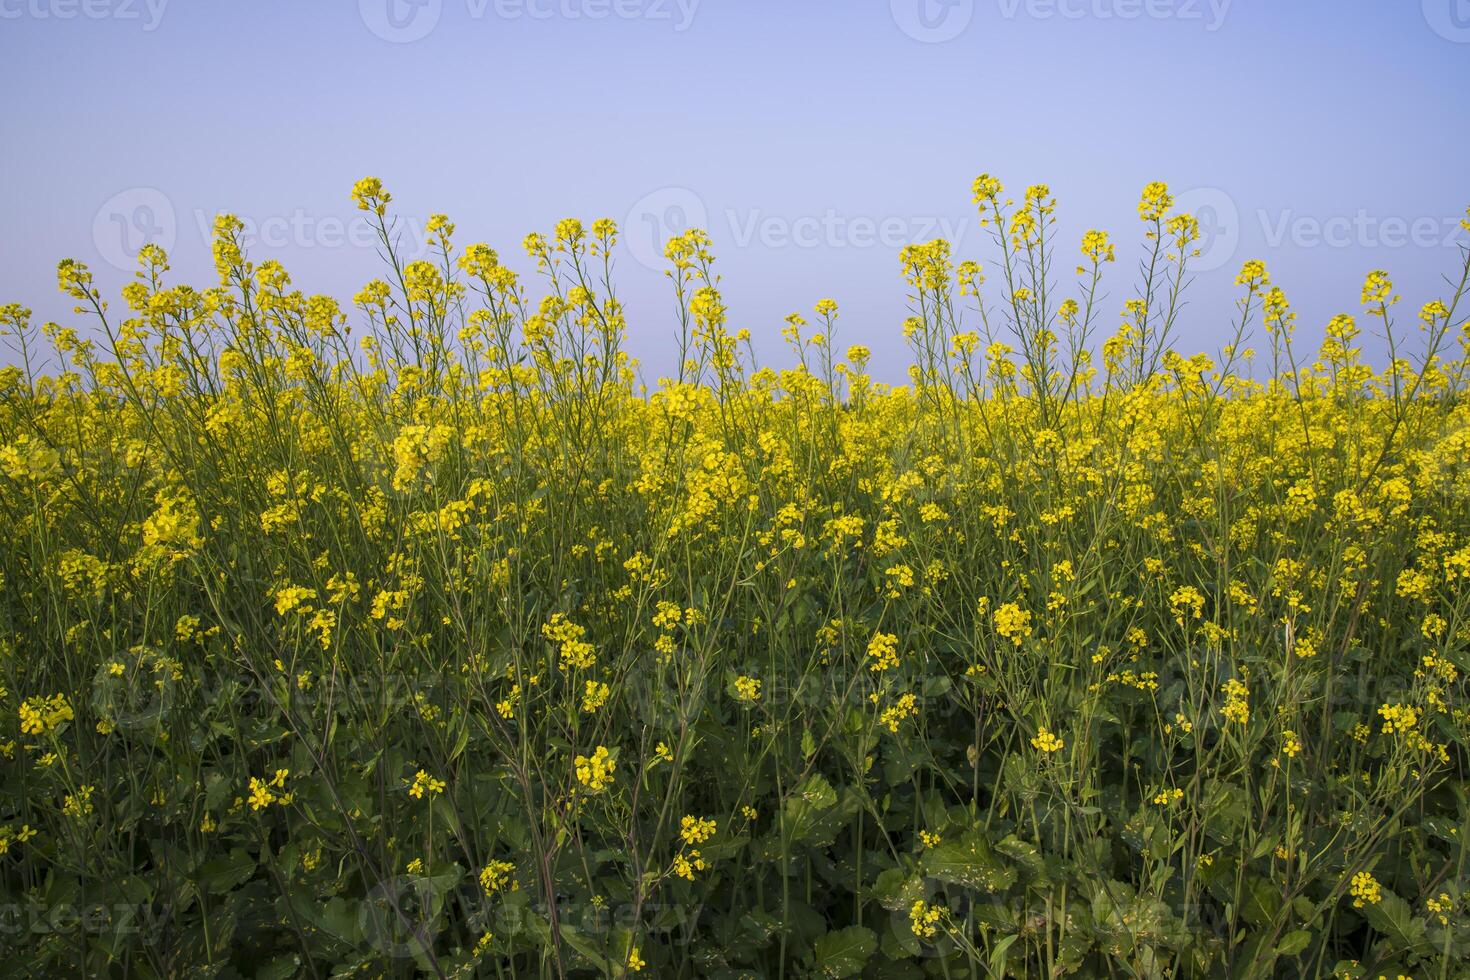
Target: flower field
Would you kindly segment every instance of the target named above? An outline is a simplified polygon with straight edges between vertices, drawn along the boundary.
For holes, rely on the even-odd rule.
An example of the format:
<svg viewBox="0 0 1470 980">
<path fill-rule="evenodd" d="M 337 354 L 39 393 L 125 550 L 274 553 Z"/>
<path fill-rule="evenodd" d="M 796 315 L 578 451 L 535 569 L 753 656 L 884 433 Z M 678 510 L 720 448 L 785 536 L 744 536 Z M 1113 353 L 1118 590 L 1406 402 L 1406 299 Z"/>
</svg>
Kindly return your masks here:
<svg viewBox="0 0 1470 980">
<path fill-rule="evenodd" d="M 872 379 L 867 349 L 839 344 L 841 313 L 831 299 L 786 322 L 784 368 L 760 367 L 748 332 L 729 325 L 710 239 L 691 229 L 666 247 L 679 358 L 672 377 L 644 381 L 629 356 L 612 271 L 616 226 L 565 219 L 507 264 L 487 244 L 458 245 L 447 217 L 404 230 L 380 181 L 359 181 L 352 198 L 377 224 L 386 267 L 346 308 L 296 289 L 282 266 L 243 254 L 239 221 L 218 219 L 209 288 L 172 284 L 162 250 L 144 248 L 136 277 L 110 306 L 82 263 L 63 261 L 58 281 L 79 310 L 75 328 L 35 324 L 20 305 L 0 309 L 12 366 L 0 370 L 0 925 L 12 975 L 844 978 L 1470 976 L 1470 404 L 1469 249 L 1441 295 L 1403 304 L 1382 270 L 1309 342 L 1264 262 L 1245 263 L 1235 310 L 1214 311 L 1219 349 L 1194 357 L 1174 352 L 1199 226 L 1155 183 L 1139 201 L 1140 269 L 1120 275 L 1108 233 L 1058 242 L 1051 191 L 1037 184 L 1014 203 L 988 174 L 973 189 L 992 246 L 982 265 L 938 241 L 906 247 L 896 263 L 910 298 L 908 384 Z M 401 236 L 423 233 L 431 258 L 402 261 Z"/>
</svg>

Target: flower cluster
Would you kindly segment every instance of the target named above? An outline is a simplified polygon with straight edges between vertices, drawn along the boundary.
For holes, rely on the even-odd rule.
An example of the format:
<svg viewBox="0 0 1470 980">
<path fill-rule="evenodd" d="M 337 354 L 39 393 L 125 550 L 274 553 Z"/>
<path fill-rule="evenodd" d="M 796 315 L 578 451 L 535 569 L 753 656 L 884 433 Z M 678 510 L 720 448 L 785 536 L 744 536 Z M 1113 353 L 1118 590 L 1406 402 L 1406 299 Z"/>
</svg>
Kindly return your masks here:
<svg viewBox="0 0 1470 980">
<path fill-rule="evenodd" d="M 578 782 L 591 793 L 597 793 L 611 786 L 614 780 L 614 771 L 617 761 L 606 747 L 599 744 L 591 756 L 579 755 L 575 757 L 575 774 Z"/>
</svg>

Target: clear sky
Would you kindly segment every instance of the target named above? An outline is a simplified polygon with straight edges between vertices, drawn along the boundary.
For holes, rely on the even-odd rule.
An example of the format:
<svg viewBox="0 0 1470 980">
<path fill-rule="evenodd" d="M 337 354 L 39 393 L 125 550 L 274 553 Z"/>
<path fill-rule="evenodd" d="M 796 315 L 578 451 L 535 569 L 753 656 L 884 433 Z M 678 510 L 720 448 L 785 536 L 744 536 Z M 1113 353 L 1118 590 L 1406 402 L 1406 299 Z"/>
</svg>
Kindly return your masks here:
<svg viewBox="0 0 1470 980">
<path fill-rule="evenodd" d="M 996 258 L 969 203 L 972 177 L 989 170 L 1019 196 L 1027 183 L 1050 183 L 1069 243 L 1088 227 L 1106 227 L 1122 245 L 1108 285 L 1109 332 L 1136 279 L 1139 188 L 1162 178 L 1202 217 L 1209 233 L 1180 346 L 1214 349 L 1225 336 L 1240 262 L 1261 256 L 1300 310 L 1300 332 L 1316 336 L 1331 313 L 1356 310 L 1363 273 L 1382 266 L 1396 275 L 1408 320 L 1456 265 L 1457 224 L 1470 200 L 1470 0 L 313 0 L 0 0 L 0 302 L 23 301 L 42 319 L 77 320 L 54 286 L 58 258 L 84 259 L 115 290 L 145 233 L 168 247 L 179 279 L 210 285 L 208 230 L 216 211 L 232 210 L 259 234 L 252 258 L 280 257 L 301 289 L 349 298 L 380 267 L 347 195 L 355 178 L 380 175 L 394 195 L 412 245 L 428 213 L 445 210 L 457 221 L 459 242 L 487 241 L 526 272 L 520 239 L 564 216 L 617 218 L 626 230 L 616 272 L 630 316 L 630 345 L 653 376 L 670 364 L 673 307 L 656 259 L 668 234 L 701 223 L 714 239 L 733 328 L 749 327 L 766 359 L 779 362 L 782 317 L 829 295 L 843 306 L 839 342 L 871 345 L 880 377 L 902 378 L 905 301 L 896 252 L 907 241 L 949 236 L 959 257 Z"/>
</svg>

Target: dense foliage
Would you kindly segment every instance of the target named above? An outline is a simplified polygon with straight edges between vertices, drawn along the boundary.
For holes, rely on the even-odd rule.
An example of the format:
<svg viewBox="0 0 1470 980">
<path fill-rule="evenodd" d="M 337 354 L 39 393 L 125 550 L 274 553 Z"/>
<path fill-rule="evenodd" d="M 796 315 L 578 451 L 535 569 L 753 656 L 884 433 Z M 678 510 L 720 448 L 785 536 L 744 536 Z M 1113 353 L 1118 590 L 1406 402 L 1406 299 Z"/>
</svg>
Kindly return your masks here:
<svg viewBox="0 0 1470 980">
<path fill-rule="evenodd" d="M 1334 318 L 1315 357 L 1294 341 L 1294 314 L 1261 262 L 1247 262 L 1227 343 L 1210 358 L 1171 351 L 1198 228 L 1158 183 L 1144 190 L 1141 277 L 1115 334 L 1098 333 L 1109 236 L 1088 232 L 1074 281 L 1045 186 L 1012 205 L 987 175 L 974 196 L 998 249 L 993 264 L 956 263 L 942 240 L 904 249 L 914 367 L 904 388 L 874 382 L 863 347 L 838 352 L 835 302 L 786 323 L 792 368 L 757 368 L 747 333 L 729 329 L 707 237 L 693 230 L 668 243 L 681 353 L 677 374 L 645 390 L 623 348 L 624 318 L 610 279 L 615 226 L 568 221 L 526 240 L 543 299 L 483 245 L 456 248 L 447 218 L 429 221 L 433 260 L 402 262 L 382 184 L 363 180 L 353 197 L 378 225 L 389 274 L 357 295 L 352 324 L 332 299 L 295 292 L 280 264 L 247 260 L 234 218 L 216 224 L 217 287 L 166 284 L 167 257 L 149 246 L 115 316 L 80 263 L 62 262 L 59 283 L 95 325 L 94 339 L 3 308 L 16 366 L 0 372 L 0 894 L 10 973 L 136 976 L 433 976 L 974 977 L 1464 976 L 1470 955 L 1466 675 L 1470 665 L 1470 411 L 1464 270 L 1404 329 L 1387 273 L 1368 275 L 1360 314 L 1390 352 L 1381 369 L 1364 364 L 1355 316 Z"/>
</svg>

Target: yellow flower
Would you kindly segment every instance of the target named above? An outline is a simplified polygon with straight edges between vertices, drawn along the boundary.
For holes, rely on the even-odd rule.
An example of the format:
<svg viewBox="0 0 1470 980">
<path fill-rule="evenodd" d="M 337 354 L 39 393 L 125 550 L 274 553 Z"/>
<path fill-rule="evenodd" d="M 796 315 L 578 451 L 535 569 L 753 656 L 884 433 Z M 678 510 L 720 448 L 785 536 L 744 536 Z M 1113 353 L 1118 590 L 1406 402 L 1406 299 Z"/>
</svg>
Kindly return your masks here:
<svg viewBox="0 0 1470 980">
<path fill-rule="evenodd" d="M 594 713 L 606 704 L 611 694 L 611 687 L 606 683 L 588 680 L 585 685 L 581 706 L 581 710 L 586 713 Z"/>
<path fill-rule="evenodd" d="M 717 827 L 716 820 L 700 818 L 690 815 L 682 817 L 680 835 L 685 844 L 698 845 L 712 837 L 716 831 Z"/>
<path fill-rule="evenodd" d="M 1107 231 L 1090 230 L 1084 233 L 1081 247 L 1081 251 L 1092 263 L 1097 264 L 1115 261 L 1115 247 L 1110 241 Z"/>
<path fill-rule="evenodd" d="M 1370 309 L 1371 315 L 1380 315 L 1382 306 L 1391 304 L 1396 301 L 1397 297 L 1392 297 L 1393 284 L 1388 272 L 1381 270 L 1374 270 L 1366 276 L 1362 292 L 1362 304 L 1371 308 L 1375 304 L 1380 306 L 1380 310 L 1375 312 Z"/>
<path fill-rule="evenodd" d="M 422 798 L 427 794 L 431 796 L 442 794 L 446 785 L 444 781 L 433 777 L 421 768 L 416 773 L 409 789 L 409 795 L 415 799 Z"/>
<path fill-rule="evenodd" d="M 1007 603 L 997 607 L 992 615 L 994 627 L 999 635 L 1011 641 L 1016 647 L 1020 647 L 1025 639 L 1032 635 L 1031 613 L 1015 603 Z"/>
<path fill-rule="evenodd" d="M 1265 264 L 1259 260 L 1248 260 L 1243 265 L 1241 270 L 1236 279 L 1236 283 L 1254 290 L 1262 287 L 1269 283 L 1269 278 Z"/>
<path fill-rule="evenodd" d="M 867 648 L 867 654 L 872 662 L 869 669 L 875 672 L 883 672 L 898 666 L 898 639 L 894 634 L 877 633 L 871 639 Z"/>
<path fill-rule="evenodd" d="M 916 696 L 910 693 L 906 693 L 901 695 L 893 705 L 883 711 L 880 717 L 880 723 L 887 727 L 890 733 L 897 733 L 901 724 L 905 719 L 917 716 L 918 712 Z"/>
<path fill-rule="evenodd" d="M 20 726 L 22 733 L 30 735 L 42 735 L 55 731 L 58 727 L 74 718 L 73 711 L 64 693 L 51 696 L 25 699 L 19 707 Z"/>
<path fill-rule="evenodd" d="M 513 863 L 507 861 L 491 860 L 482 870 L 479 875 L 479 881 L 483 890 L 487 896 L 502 890 L 508 885 L 512 891 L 518 890 L 518 882 L 512 878 L 515 868 Z"/>
<path fill-rule="evenodd" d="M 1030 741 L 1032 747 L 1043 753 L 1049 754 L 1061 751 L 1065 745 L 1064 741 L 1043 726 Z"/>
<path fill-rule="evenodd" d="M 973 183 L 973 199 L 975 204 L 995 203 L 1003 192 L 1003 187 L 1000 181 L 987 173 L 976 177 Z"/>
<path fill-rule="evenodd" d="M 66 794 L 63 805 L 63 813 L 74 818 L 80 818 L 90 814 L 95 810 L 91 799 L 96 788 L 91 785 L 83 785 L 78 787 L 76 794 Z"/>
<path fill-rule="evenodd" d="M 700 851 L 696 849 L 690 849 L 687 853 L 681 852 L 675 856 L 672 867 L 673 873 L 680 878 L 692 881 L 695 876 L 695 872 L 706 870 L 709 865 L 702 859 Z"/>
<path fill-rule="evenodd" d="M 1145 187 L 1142 193 L 1139 205 L 1139 214 L 1141 219 L 1147 222 L 1161 219 L 1173 206 L 1174 200 L 1168 189 L 1167 184 L 1162 182 L 1152 182 Z"/>
<path fill-rule="evenodd" d="M 391 195 L 384 189 L 381 179 L 374 177 L 367 177 L 358 181 L 351 190 L 351 197 L 359 210 L 370 211 L 381 217 L 385 214 L 387 205 L 391 202 Z"/>
<path fill-rule="evenodd" d="M 512 720 L 516 717 L 516 710 L 519 704 L 521 693 L 521 688 L 519 684 L 513 684 L 504 699 L 497 701 L 495 707 L 497 712 L 503 719 Z"/>
<path fill-rule="evenodd" d="M 1226 681 L 1223 688 L 1227 701 L 1221 709 L 1221 713 L 1228 721 L 1244 725 L 1249 721 L 1249 690 L 1246 684 L 1239 679 L 1231 678 Z"/>
<path fill-rule="evenodd" d="M 586 632 L 585 628 L 572 622 L 562 613 L 555 613 L 547 624 L 542 626 L 542 635 L 559 646 L 560 664 L 561 670 L 588 669 L 596 662 L 596 648 L 585 639 Z"/>
<path fill-rule="evenodd" d="M 1197 588 L 1190 586 L 1183 586 L 1176 590 L 1170 597 L 1170 607 L 1174 614 L 1176 624 L 1183 628 L 1186 618 L 1199 619 L 1203 616 L 1204 597 Z"/>
<path fill-rule="evenodd" d="M 910 907 L 909 915 L 913 934 L 921 938 L 933 938 L 937 934 L 940 922 L 943 916 L 943 909 L 936 905 L 930 905 L 922 900 L 916 900 Z"/>
<path fill-rule="evenodd" d="M 249 781 L 250 794 L 248 802 L 252 810 L 260 810 L 266 808 L 276 801 L 275 795 L 266 781 L 256 777 L 251 777 Z"/>
<path fill-rule="evenodd" d="M 736 678 L 734 682 L 737 699 L 746 703 L 753 703 L 761 697 L 761 681 L 752 677 L 741 675 Z"/>
<path fill-rule="evenodd" d="M 1418 712 L 1414 708 L 1400 704 L 1384 704 L 1378 711 L 1384 720 L 1381 731 L 1385 734 L 1402 733 L 1414 729 L 1418 721 Z"/>
<path fill-rule="evenodd" d="M 590 792 L 597 793 L 612 785 L 614 778 L 613 773 L 616 763 L 615 759 L 606 747 L 599 745 L 591 756 L 577 755 L 574 760 L 575 774 L 578 782 Z"/>
<path fill-rule="evenodd" d="M 1350 884 L 1350 893 L 1353 898 L 1353 906 L 1357 908 L 1377 904 L 1381 899 L 1381 887 L 1372 874 L 1366 871 L 1362 871 L 1353 875 Z"/>
</svg>

